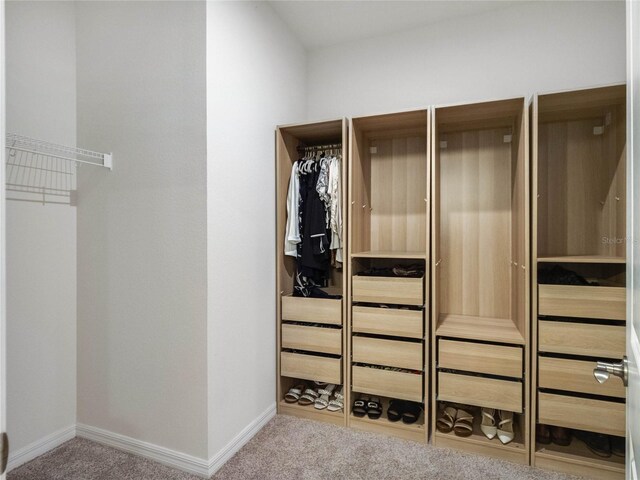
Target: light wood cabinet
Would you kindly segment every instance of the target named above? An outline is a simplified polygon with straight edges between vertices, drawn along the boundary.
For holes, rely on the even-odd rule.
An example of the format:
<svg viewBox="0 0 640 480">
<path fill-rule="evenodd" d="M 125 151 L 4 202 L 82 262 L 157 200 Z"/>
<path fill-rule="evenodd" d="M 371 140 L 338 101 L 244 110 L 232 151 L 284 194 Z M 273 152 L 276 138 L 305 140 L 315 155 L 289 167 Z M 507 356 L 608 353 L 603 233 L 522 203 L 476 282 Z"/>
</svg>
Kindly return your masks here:
<svg viewBox="0 0 640 480">
<path fill-rule="evenodd" d="M 403 278 L 383 277 L 365 276 L 357 275 L 353 277 L 353 301 L 360 302 L 388 304 L 414 305 L 418 306 L 424 304 L 423 282 L 423 278 Z"/>
<path fill-rule="evenodd" d="M 289 389 L 303 380 L 307 382 L 316 381 L 342 385 L 347 376 L 346 370 L 348 366 L 343 360 L 347 353 L 346 319 L 347 315 L 347 267 L 331 266 L 325 291 L 341 298 L 317 298 L 293 296 L 297 266 L 295 257 L 285 255 L 285 237 L 287 218 L 287 200 L 293 165 L 303 156 L 305 147 L 321 146 L 342 147 L 341 173 L 342 181 L 342 200 L 340 207 L 343 220 L 342 236 L 345 256 L 347 252 L 346 224 L 348 214 L 347 203 L 348 129 L 346 118 L 327 121 L 280 126 L 276 128 L 276 267 L 277 379 L 276 392 L 278 413 L 347 426 L 347 411 L 337 412 L 315 409 L 313 405 L 307 406 L 285 403 L 284 398 Z M 350 401 L 347 395 L 345 406 Z"/>
<path fill-rule="evenodd" d="M 352 387 L 355 392 L 364 393 L 419 402 L 423 402 L 423 382 L 422 375 L 418 373 L 412 373 L 388 370 L 359 366 L 352 366 Z"/>
<path fill-rule="evenodd" d="M 529 460 L 529 383 L 530 269 L 529 241 L 530 199 L 529 185 L 528 110 L 524 97 L 482 103 L 435 107 L 432 122 L 431 218 L 432 222 L 431 315 L 433 322 L 431 338 L 431 374 L 432 381 L 431 428 L 434 445 L 464 450 L 527 464 Z M 439 408 L 449 403 L 506 410 L 515 413 L 514 420 L 523 435 L 509 446 L 487 439 L 476 424 L 470 437 L 440 434 L 436 430 Z"/>
<path fill-rule="evenodd" d="M 569 446 L 536 444 L 535 432 L 537 423 L 618 436 L 625 435 L 625 389 L 619 379 L 612 377 L 601 385 L 592 376 L 597 360 L 619 361 L 625 353 L 626 290 L 625 286 L 626 192 L 626 120 L 625 113 L 626 89 L 624 85 L 606 87 L 545 94 L 534 96 L 532 108 L 532 257 L 534 261 L 532 276 L 532 316 L 532 337 L 533 359 L 531 437 L 533 466 L 606 480 L 624 479 L 624 459 L 616 456 L 605 458 L 597 456 L 580 440 L 574 437 Z"/>
<path fill-rule="evenodd" d="M 352 339 L 352 362 L 387 366 L 412 370 L 417 370 L 422 371 L 424 366 L 423 359 L 423 354 L 424 348 L 422 342 L 399 341 L 380 338 L 356 336 Z"/>
</svg>

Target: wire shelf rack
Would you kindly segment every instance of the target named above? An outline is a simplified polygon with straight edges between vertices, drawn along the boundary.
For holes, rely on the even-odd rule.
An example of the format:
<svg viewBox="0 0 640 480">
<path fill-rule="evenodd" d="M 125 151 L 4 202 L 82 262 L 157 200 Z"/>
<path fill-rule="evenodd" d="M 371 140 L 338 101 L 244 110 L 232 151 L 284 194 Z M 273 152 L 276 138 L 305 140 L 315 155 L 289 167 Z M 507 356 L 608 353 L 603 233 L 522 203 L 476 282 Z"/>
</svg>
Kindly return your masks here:
<svg viewBox="0 0 640 480">
<path fill-rule="evenodd" d="M 86 164 L 112 169 L 112 155 L 78 148 L 60 145 L 10 133 L 6 138 L 6 188 L 8 200 L 75 205 L 76 178 L 77 167 Z"/>
</svg>

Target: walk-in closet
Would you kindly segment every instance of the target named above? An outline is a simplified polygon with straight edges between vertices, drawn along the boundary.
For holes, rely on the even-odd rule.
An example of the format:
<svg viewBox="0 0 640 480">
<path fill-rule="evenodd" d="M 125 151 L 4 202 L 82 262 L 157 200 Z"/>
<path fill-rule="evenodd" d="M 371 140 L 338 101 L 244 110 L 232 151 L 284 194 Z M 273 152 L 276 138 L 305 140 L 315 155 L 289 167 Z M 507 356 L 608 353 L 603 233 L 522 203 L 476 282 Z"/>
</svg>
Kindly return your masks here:
<svg viewBox="0 0 640 480">
<path fill-rule="evenodd" d="M 544 1 L 498 0 L 262 0 L 0 0 L 0 324 L 0 480 L 297 480 L 301 479 L 484 480 L 640 480 L 640 267 L 640 70 L 640 0 Z"/>
</svg>

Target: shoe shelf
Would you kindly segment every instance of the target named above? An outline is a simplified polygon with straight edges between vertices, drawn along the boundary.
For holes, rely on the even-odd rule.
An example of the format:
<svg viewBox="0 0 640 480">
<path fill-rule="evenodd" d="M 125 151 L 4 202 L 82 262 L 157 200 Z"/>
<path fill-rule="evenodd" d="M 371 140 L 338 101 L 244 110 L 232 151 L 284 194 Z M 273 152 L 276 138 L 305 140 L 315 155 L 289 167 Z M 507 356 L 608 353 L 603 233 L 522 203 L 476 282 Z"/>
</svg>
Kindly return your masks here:
<svg viewBox="0 0 640 480">
<path fill-rule="evenodd" d="M 401 420 L 393 422 L 388 419 L 387 415 L 390 399 L 382 397 L 381 400 L 383 408 L 382 416 L 378 419 L 372 419 L 365 415 L 364 417 L 357 417 L 351 412 L 349 416 L 349 423 L 352 428 L 362 431 L 384 434 L 421 443 L 425 443 L 426 439 L 424 409 L 422 411 L 417 421 L 412 424 L 406 424 Z"/>
<path fill-rule="evenodd" d="M 615 264 L 625 264 L 627 259 L 623 256 L 590 255 L 568 255 L 564 256 L 553 256 L 537 257 L 537 263 L 572 263 Z"/>
<path fill-rule="evenodd" d="M 374 251 L 353 252 L 351 255 L 352 258 L 369 258 L 392 259 L 408 259 L 425 260 L 427 256 L 424 251 L 401 251 L 379 250 Z"/>
<path fill-rule="evenodd" d="M 625 477 L 625 458 L 613 455 L 607 458 L 601 457 L 591 452 L 583 441 L 573 438 L 569 446 L 561 446 L 554 444 L 545 445 L 537 444 L 534 456 L 536 466 L 572 474 L 583 475 L 604 480 L 619 480 Z"/>
<path fill-rule="evenodd" d="M 524 338 L 512 320 L 507 318 L 498 318 L 482 316 L 451 314 L 445 313 L 439 315 L 436 335 L 440 337 L 446 337 L 468 339 L 521 345 L 525 344 Z"/>
<path fill-rule="evenodd" d="M 433 442 L 436 446 L 468 451 L 474 453 L 499 458 L 521 464 L 528 464 L 529 460 L 520 423 L 514 420 L 514 428 L 515 438 L 507 444 L 503 444 L 497 437 L 490 439 L 485 436 L 480 429 L 481 417 L 479 409 L 474 414 L 473 432 L 471 436 L 465 437 L 457 436 L 454 432 L 446 433 L 434 429 L 434 435 Z"/>
<path fill-rule="evenodd" d="M 308 405 L 301 405 L 297 403 L 288 403 L 282 399 L 279 403 L 279 413 L 322 422 L 343 426 L 344 424 L 344 410 L 337 411 L 333 412 L 326 409 L 315 409 L 314 404 Z"/>
</svg>

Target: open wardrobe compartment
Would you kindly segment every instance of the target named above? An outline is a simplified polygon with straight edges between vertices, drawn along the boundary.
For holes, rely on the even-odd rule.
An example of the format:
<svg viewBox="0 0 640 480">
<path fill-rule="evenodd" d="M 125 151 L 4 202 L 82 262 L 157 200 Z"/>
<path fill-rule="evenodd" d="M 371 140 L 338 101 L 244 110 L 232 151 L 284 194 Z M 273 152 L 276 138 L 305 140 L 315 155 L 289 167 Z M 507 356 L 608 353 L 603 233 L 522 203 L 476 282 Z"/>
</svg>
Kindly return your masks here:
<svg viewBox="0 0 640 480">
<path fill-rule="evenodd" d="M 429 118 L 427 109 L 407 112 L 355 118 L 351 122 L 351 148 L 349 178 L 349 218 L 350 286 L 349 297 L 351 362 L 348 380 L 351 390 L 349 425 L 357 429 L 393 435 L 420 442 L 428 441 L 425 402 L 427 398 L 426 365 L 428 353 L 428 277 L 425 273 L 428 264 L 429 224 L 428 220 Z M 381 416 L 369 411 L 369 404 L 379 404 Z"/>
<path fill-rule="evenodd" d="M 346 247 L 344 243 L 346 226 L 345 205 L 347 126 L 346 119 L 278 127 L 276 132 L 277 224 L 277 272 L 278 412 L 346 426 L 344 378 L 346 339 L 344 324 L 346 317 Z"/>
<path fill-rule="evenodd" d="M 432 349 L 432 412 L 433 444 L 497 457 L 524 464 L 529 462 L 528 438 L 529 320 L 529 214 L 528 127 L 527 106 L 523 97 L 475 104 L 438 107 L 433 110 L 432 219 Z"/>
<path fill-rule="evenodd" d="M 608 87 L 539 95 L 534 98 L 532 111 L 533 207 L 532 249 L 534 264 L 532 288 L 534 298 L 533 319 L 534 381 L 532 391 L 534 406 L 532 422 L 533 465 L 569 473 L 605 479 L 623 479 L 625 464 L 625 390 L 622 379 L 600 371 L 600 362 L 612 363 L 621 362 L 625 354 L 626 292 L 625 250 L 626 246 L 626 90 L 624 84 Z"/>
</svg>

